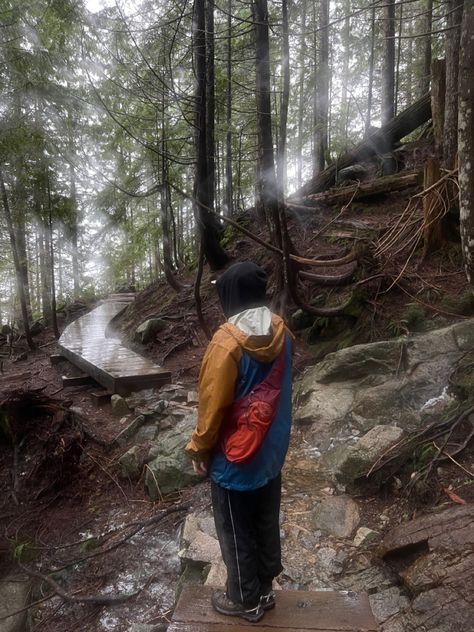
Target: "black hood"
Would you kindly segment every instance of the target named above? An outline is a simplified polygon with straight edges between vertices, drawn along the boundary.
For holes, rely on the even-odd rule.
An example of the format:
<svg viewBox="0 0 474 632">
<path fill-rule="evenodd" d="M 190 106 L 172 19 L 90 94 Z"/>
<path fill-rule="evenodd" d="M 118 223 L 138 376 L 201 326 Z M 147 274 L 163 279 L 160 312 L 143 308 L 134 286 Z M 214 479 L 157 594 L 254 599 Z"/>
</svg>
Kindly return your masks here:
<svg viewBox="0 0 474 632">
<path fill-rule="evenodd" d="M 217 281 L 216 286 L 225 316 L 228 318 L 244 310 L 265 305 L 266 301 L 267 276 L 265 271 L 257 265 L 250 261 L 235 264 L 228 269 Z"/>
</svg>

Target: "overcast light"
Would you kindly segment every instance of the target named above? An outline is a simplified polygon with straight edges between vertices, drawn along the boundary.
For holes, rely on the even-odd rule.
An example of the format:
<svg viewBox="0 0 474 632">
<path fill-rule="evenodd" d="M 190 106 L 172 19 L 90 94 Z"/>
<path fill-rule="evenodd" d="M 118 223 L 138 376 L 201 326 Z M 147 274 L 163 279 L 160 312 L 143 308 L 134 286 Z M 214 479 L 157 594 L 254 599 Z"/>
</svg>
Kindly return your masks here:
<svg viewBox="0 0 474 632">
<path fill-rule="evenodd" d="M 86 7 L 90 12 L 94 13 L 99 11 L 104 8 L 111 6 L 115 3 L 114 0 L 86 0 L 85 5 L 86 3 Z"/>
</svg>

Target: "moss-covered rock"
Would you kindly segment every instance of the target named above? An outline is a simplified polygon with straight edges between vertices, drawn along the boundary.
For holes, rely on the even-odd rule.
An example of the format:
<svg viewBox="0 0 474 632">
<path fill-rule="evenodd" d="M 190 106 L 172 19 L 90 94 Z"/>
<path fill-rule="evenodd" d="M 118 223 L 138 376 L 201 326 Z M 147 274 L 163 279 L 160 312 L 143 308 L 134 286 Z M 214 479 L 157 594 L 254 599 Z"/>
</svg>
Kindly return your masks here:
<svg viewBox="0 0 474 632">
<path fill-rule="evenodd" d="M 148 459 L 145 478 L 145 486 L 149 496 L 153 500 L 157 500 L 164 495 L 178 490 L 189 485 L 199 482 L 203 479 L 195 474 L 191 462 L 184 449 L 196 424 L 196 414 L 190 414 L 174 427 L 167 431 L 161 431 L 159 435 L 159 441 L 152 446 Z"/>
<path fill-rule="evenodd" d="M 165 320 L 158 318 L 150 318 L 142 323 L 136 328 L 134 336 L 134 340 L 139 343 L 146 344 L 154 340 L 157 334 L 166 328 L 168 324 Z"/>
<path fill-rule="evenodd" d="M 366 475 L 369 470 L 374 463 L 393 446 L 401 440 L 405 434 L 403 430 L 395 426 L 385 425 L 380 425 L 374 427 L 359 440 L 355 445 L 349 446 L 341 446 L 331 454 L 327 456 L 328 461 L 332 463 L 335 478 L 346 486 L 350 486 L 358 479 Z"/>
</svg>

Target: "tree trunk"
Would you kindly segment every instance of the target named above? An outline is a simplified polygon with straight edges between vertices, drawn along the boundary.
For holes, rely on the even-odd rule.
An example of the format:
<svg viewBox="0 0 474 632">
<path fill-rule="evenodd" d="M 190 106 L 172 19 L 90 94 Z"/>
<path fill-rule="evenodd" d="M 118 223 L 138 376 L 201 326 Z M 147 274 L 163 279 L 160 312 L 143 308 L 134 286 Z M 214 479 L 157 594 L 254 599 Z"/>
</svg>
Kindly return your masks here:
<svg viewBox="0 0 474 632">
<path fill-rule="evenodd" d="M 0 185 L 3 205 L 7 226 L 9 233 L 10 241 L 14 263 L 17 285 L 17 290 L 20 303 L 24 330 L 26 339 L 30 349 L 34 349 L 35 345 L 31 335 L 30 328 L 26 296 L 22 278 L 22 274 L 20 257 L 18 252 L 15 232 L 12 220 L 2 167 L 0 165 Z"/>
<path fill-rule="evenodd" d="M 228 33 L 227 38 L 227 79 L 226 102 L 226 123 L 227 127 L 226 138 L 226 151 L 225 174 L 225 215 L 229 217 L 233 217 L 233 185 L 232 162 L 232 0 L 228 0 L 228 6 L 227 27 Z"/>
<path fill-rule="evenodd" d="M 458 78 L 459 58 L 460 36 L 460 26 L 463 10 L 463 0 L 447 0 L 446 9 L 448 13 L 447 18 L 447 28 L 449 29 L 446 34 L 446 89 L 444 134 L 443 159 L 443 166 L 448 169 L 452 169 L 454 167 L 457 150 L 458 96 Z"/>
<path fill-rule="evenodd" d="M 214 178 L 210 171 L 209 147 L 211 142 L 208 136 L 208 104 L 207 100 L 209 93 L 207 86 L 208 75 L 207 62 L 206 13 L 206 0 L 195 0 L 194 7 L 194 41 L 193 45 L 196 74 L 196 159 L 194 193 L 195 202 L 194 207 L 195 218 L 202 240 L 202 244 L 207 261 L 213 270 L 221 269 L 228 262 L 228 257 L 220 244 L 220 237 L 222 229 L 213 210 L 213 189 Z"/>
<path fill-rule="evenodd" d="M 375 12 L 376 10 L 374 5 L 371 12 L 371 45 L 369 63 L 369 81 L 368 86 L 367 109 L 367 114 L 365 126 L 365 134 L 367 135 L 371 126 L 372 101 L 373 91 L 374 62 L 375 40 Z"/>
<path fill-rule="evenodd" d="M 264 210 L 266 219 L 270 224 L 272 243 L 276 245 L 281 245 L 276 233 L 278 205 L 278 193 L 275 171 L 273 145 L 271 107 L 268 17 L 267 0 L 255 0 L 252 4 L 253 16 L 255 27 L 256 57 L 256 96 L 258 143 L 258 191 L 261 205 Z"/>
<path fill-rule="evenodd" d="M 433 6 L 433 0 L 426 0 L 426 13 L 424 23 L 424 32 L 428 34 L 424 37 L 424 42 L 422 75 L 420 83 L 420 96 L 426 93 L 430 88 L 430 77 L 432 66 L 432 39 L 431 32 L 432 28 Z"/>
<path fill-rule="evenodd" d="M 49 172 L 47 174 L 48 211 L 48 229 L 50 252 L 49 250 L 51 266 L 50 273 L 51 271 L 51 316 L 53 331 L 56 339 L 60 337 L 57 319 L 55 278 L 54 261 L 53 223 L 52 220 L 52 203 L 50 183 Z"/>
<path fill-rule="evenodd" d="M 63 259 L 63 237 L 61 233 L 61 229 L 58 229 L 57 244 L 56 248 L 58 263 L 58 296 L 60 301 L 64 295 L 64 282 Z"/>
<path fill-rule="evenodd" d="M 276 180 L 273 147 L 271 107 L 270 88 L 270 60 L 268 15 L 267 0 L 253 0 L 252 5 L 252 11 L 255 33 L 256 61 L 256 95 L 258 146 L 258 189 L 259 199 L 256 204 L 264 210 L 272 244 L 280 248 L 282 247 L 282 238 L 280 220 L 281 201 Z M 284 275 L 278 254 L 275 258 L 275 266 L 274 273 L 276 281 L 276 295 L 279 296 L 285 286 Z"/>
<path fill-rule="evenodd" d="M 459 165 L 460 211 L 460 229 L 463 255 L 466 274 L 471 287 L 474 286 L 474 76 L 473 72 L 474 62 L 474 4 L 468 2 L 465 7 L 462 23 L 459 76 L 459 122 L 458 131 Z"/>
<path fill-rule="evenodd" d="M 314 177 L 306 184 L 289 197 L 298 198 L 323 191 L 333 185 L 338 171 L 355 163 L 370 159 L 379 153 L 383 153 L 396 142 L 430 119 L 431 115 L 430 94 L 427 94 L 378 130 L 367 137 L 353 150 L 345 154 L 338 159 L 337 165 L 332 165 L 322 172 Z"/>
<path fill-rule="evenodd" d="M 304 132 L 303 128 L 305 99 L 307 94 L 307 89 L 304 69 L 306 61 L 306 29 L 307 7 L 307 0 L 302 0 L 301 17 L 301 34 L 300 45 L 299 68 L 298 97 L 298 117 L 297 140 L 297 184 L 299 188 L 302 183 L 303 148 L 303 140 Z"/>
<path fill-rule="evenodd" d="M 394 116 L 394 106 L 395 96 L 394 92 L 395 84 L 395 0 L 387 0 L 383 10 L 384 22 L 384 52 L 382 82 L 382 108 L 381 115 L 382 125 L 387 124 Z"/>
<path fill-rule="evenodd" d="M 350 22 L 351 4 L 350 0 L 345 0 L 343 5 L 344 19 L 342 33 L 343 60 L 342 69 L 342 83 L 340 127 L 343 140 L 343 146 L 347 150 L 348 138 L 349 104 L 348 94 L 349 78 L 349 64 L 351 52 L 350 39 Z"/>
<path fill-rule="evenodd" d="M 75 176 L 74 167 L 71 163 L 69 169 L 70 182 L 69 186 L 72 211 L 72 216 L 70 222 L 70 234 L 72 266 L 73 286 L 73 295 L 75 299 L 80 295 L 80 277 L 79 266 L 78 243 L 78 209 L 76 187 L 76 181 Z"/>
<path fill-rule="evenodd" d="M 290 84 L 289 32 L 287 0 L 282 0 L 282 61 L 283 83 L 281 100 L 279 130 L 279 138 L 277 164 L 277 178 L 282 200 L 286 189 L 286 154 L 287 126 Z"/>
<path fill-rule="evenodd" d="M 39 223 L 40 237 L 40 266 L 41 288 L 41 309 L 44 321 L 46 325 L 50 326 L 52 321 L 51 300 L 51 278 L 50 255 L 49 233 L 47 229 L 47 223 L 44 217 L 40 215 Z"/>
<path fill-rule="evenodd" d="M 442 153 L 444 136 L 443 132 L 444 128 L 445 104 L 446 86 L 446 67 L 444 58 L 433 60 L 431 74 L 431 105 L 435 146 L 435 152 L 438 158 L 442 158 Z"/>
<path fill-rule="evenodd" d="M 408 60 L 412 60 L 414 56 L 414 19 L 411 17 L 413 13 L 413 9 L 409 4 L 407 8 L 407 13 L 411 16 L 408 25 L 407 34 L 409 38 L 408 41 L 408 45 L 407 56 Z M 414 98 L 414 89 L 413 85 L 414 83 L 413 79 L 414 75 L 413 68 L 413 63 L 408 62 L 406 69 L 406 98 L 408 103 L 412 102 Z"/>
<path fill-rule="evenodd" d="M 315 96 L 314 129 L 314 148 L 313 171 L 316 174 L 323 170 L 325 166 L 328 149 L 328 128 L 329 84 L 329 0 L 320 0 L 319 15 L 319 52 L 317 68 Z"/>
<path fill-rule="evenodd" d="M 404 7 L 402 2 L 399 5 L 399 23 L 397 43 L 397 55 L 395 75 L 394 102 L 394 117 L 398 113 L 399 105 L 400 81 L 400 64 L 401 60 L 402 40 L 403 22 L 404 18 L 403 11 Z"/>
<path fill-rule="evenodd" d="M 205 21 L 206 27 L 205 36 L 206 58 L 206 131 L 208 171 L 209 183 L 208 187 L 210 198 L 209 196 L 208 205 L 211 209 L 215 209 L 216 189 L 216 163 L 215 134 L 215 61 L 214 38 L 214 0 L 205 0 Z"/>
<path fill-rule="evenodd" d="M 170 228 L 169 215 L 169 185 L 167 179 L 164 179 L 161 191 L 161 225 L 162 229 L 163 267 L 166 279 L 168 283 L 175 291 L 179 292 L 183 288 L 173 272 L 173 266 L 171 250 Z"/>
</svg>

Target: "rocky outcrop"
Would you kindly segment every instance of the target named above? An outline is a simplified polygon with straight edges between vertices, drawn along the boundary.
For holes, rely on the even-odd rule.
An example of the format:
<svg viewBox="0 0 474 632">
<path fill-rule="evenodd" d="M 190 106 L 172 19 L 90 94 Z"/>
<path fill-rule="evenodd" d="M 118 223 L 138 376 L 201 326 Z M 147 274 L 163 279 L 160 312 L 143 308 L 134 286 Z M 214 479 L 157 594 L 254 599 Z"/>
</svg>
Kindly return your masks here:
<svg viewBox="0 0 474 632">
<path fill-rule="evenodd" d="M 457 362 L 474 343 L 474 319 L 420 335 L 351 347 L 327 355 L 323 361 L 307 369 L 295 389 L 295 427 L 318 454 L 323 455 L 324 465 L 342 485 L 350 485 L 355 479 L 368 471 L 373 463 L 402 438 L 402 434 L 415 430 L 428 422 L 433 415 L 440 415 L 454 400 L 448 393 L 449 378 Z"/>
<path fill-rule="evenodd" d="M 408 589 L 413 598 L 406 610 L 397 616 L 396 620 L 406 632 L 424 629 L 434 632 L 450 632 L 454 630 L 474 630 L 474 594 L 472 588 L 474 581 L 474 506 L 466 505 L 421 517 L 396 527 L 387 534 L 382 543 L 380 551 L 384 558 L 396 568 L 403 583 Z"/>
</svg>

